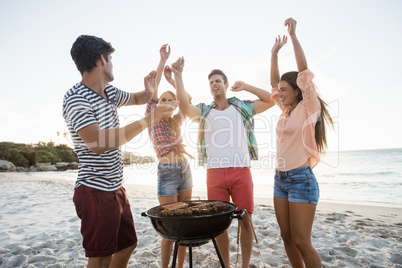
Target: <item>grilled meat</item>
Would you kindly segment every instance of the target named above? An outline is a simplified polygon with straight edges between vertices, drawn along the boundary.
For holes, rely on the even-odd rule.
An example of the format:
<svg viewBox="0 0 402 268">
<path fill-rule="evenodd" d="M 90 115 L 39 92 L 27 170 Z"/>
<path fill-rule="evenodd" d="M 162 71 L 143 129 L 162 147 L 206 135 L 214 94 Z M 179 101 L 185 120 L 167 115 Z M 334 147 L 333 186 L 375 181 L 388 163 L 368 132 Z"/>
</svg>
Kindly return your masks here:
<svg viewBox="0 0 402 268">
<path fill-rule="evenodd" d="M 196 201 L 194 202 L 186 203 L 182 202 L 178 202 L 171 204 L 166 205 L 161 207 L 161 211 L 160 212 L 161 216 L 177 216 L 181 215 L 186 216 L 192 215 L 209 214 L 213 212 L 224 211 L 230 207 L 225 203 L 220 201 L 204 202 Z"/>
</svg>

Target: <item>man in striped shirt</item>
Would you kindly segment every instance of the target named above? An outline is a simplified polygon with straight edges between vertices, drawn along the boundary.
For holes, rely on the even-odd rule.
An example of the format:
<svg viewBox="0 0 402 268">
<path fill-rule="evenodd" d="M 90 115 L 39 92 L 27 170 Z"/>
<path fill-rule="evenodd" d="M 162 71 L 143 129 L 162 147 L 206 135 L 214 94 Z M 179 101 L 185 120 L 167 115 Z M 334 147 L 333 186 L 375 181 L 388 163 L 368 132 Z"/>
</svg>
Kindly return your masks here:
<svg viewBox="0 0 402 268">
<path fill-rule="evenodd" d="M 156 108 L 148 115 L 142 119 L 121 127 L 118 120 L 117 108 L 126 105 L 138 105 L 147 103 L 153 94 L 156 84 L 155 80 L 156 72 L 152 71 L 144 80 L 145 90 L 134 93 L 127 93 L 107 83 L 114 80 L 113 72 L 112 55 L 114 49 L 111 44 L 98 37 L 86 35 L 80 35 L 74 43 L 71 50 L 71 55 L 82 77 L 81 82 L 76 84 L 65 94 L 63 102 L 63 115 L 73 141 L 76 153 L 79 159 L 79 170 L 73 198 L 77 214 L 81 221 L 81 231 L 83 238 L 83 243 L 88 259 L 88 267 L 126 267 L 131 256 L 137 244 L 137 238 L 130 206 L 125 190 L 122 186 L 123 178 L 123 160 L 120 147 L 129 141 L 150 125 L 158 121 L 164 116 L 172 112 L 174 106 L 163 106 Z"/>
</svg>

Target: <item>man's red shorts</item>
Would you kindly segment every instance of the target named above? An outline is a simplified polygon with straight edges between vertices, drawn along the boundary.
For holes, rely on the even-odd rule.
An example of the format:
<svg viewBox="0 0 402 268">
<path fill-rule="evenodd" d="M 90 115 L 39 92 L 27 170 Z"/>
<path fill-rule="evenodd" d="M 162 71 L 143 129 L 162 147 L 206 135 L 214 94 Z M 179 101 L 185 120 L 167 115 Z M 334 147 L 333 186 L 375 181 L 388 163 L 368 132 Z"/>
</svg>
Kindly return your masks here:
<svg viewBox="0 0 402 268">
<path fill-rule="evenodd" d="M 209 200 L 217 200 L 230 202 L 230 195 L 233 203 L 238 207 L 238 210 L 245 209 L 251 213 L 254 211 L 253 183 L 250 168 L 248 167 L 235 167 L 227 168 L 207 169 L 207 194 Z"/>
<path fill-rule="evenodd" d="M 86 252 L 86 257 L 100 257 L 109 256 L 121 250 L 137 243 L 137 238 L 131 208 L 124 188 L 122 187 L 118 190 L 114 192 L 101 191 L 81 185 L 75 191 L 73 199 L 78 217 L 81 219 L 81 231 L 83 238 L 83 246 Z"/>
</svg>

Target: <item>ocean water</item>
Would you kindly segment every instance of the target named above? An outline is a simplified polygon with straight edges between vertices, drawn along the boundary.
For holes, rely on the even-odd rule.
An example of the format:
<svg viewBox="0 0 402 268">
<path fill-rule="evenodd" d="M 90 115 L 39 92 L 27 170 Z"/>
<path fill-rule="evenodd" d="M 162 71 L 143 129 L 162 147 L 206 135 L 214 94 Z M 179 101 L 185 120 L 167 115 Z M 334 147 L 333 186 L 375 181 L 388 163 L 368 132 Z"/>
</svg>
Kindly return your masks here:
<svg viewBox="0 0 402 268">
<path fill-rule="evenodd" d="M 320 201 L 339 203 L 368 205 L 392 207 L 397 207 L 402 208 L 402 149 L 383 149 L 379 150 L 346 151 L 336 152 L 330 152 L 323 156 L 320 163 L 313 170 L 319 183 L 320 191 Z M 272 198 L 273 194 L 273 182 L 275 162 L 275 157 L 271 155 L 260 156 L 260 161 L 253 161 L 251 171 L 253 176 L 255 196 Z M 157 174 L 157 163 L 149 163 L 151 164 L 135 165 L 126 166 L 124 170 L 125 179 L 125 183 L 155 186 L 155 194 L 156 196 Z M 196 161 L 192 160 L 190 163 L 193 176 L 195 190 L 206 190 L 206 169 L 198 166 Z"/>
</svg>

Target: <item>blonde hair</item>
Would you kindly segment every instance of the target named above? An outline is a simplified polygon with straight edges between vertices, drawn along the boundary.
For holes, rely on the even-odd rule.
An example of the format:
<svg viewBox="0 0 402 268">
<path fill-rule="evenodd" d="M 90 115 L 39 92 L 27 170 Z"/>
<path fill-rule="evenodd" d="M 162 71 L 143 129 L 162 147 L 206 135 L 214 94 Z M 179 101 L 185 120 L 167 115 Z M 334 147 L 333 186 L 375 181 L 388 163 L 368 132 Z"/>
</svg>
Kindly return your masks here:
<svg viewBox="0 0 402 268">
<path fill-rule="evenodd" d="M 177 128 L 177 124 L 175 119 L 173 117 L 169 117 L 168 121 L 167 121 L 171 129 L 175 132 L 176 132 Z M 166 91 L 159 96 L 161 96 L 166 93 L 169 93 L 173 95 L 175 101 L 176 99 L 177 101 L 177 97 L 175 93 L 171 91 Z"/>
</svg>

